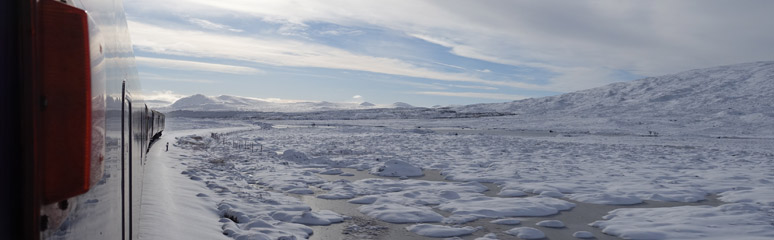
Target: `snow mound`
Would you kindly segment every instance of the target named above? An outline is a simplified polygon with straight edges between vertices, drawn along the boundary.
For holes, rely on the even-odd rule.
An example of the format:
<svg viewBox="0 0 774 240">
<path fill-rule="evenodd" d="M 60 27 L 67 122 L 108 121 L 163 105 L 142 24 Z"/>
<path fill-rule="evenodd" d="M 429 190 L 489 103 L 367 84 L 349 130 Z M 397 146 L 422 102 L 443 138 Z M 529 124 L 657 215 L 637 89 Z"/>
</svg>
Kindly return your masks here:
<svg viewBox="0 0 774 240">
<path fill-rule="evenodd" d="M 343 216 L 329 210 L 322 210 L 318 212 L 304 211 L 278 211 L 272 214 L 271 217 L 277 220 L 285 222 L 289 222 L 302 224 L 307 225 L 329 225 L 333 223 L 337 223 L 345 221 Z"/>
<path fill-rule="evenodd" d="M 341 169 L 337 168 L 328 168 L 330 169 L 326 169 L 320 172 L 319 173 L 319 174 L 328 175 L 340 175 L 344 172 Z"/>
<path fill-rule="evenodd" d="M 519 238 L 526 239 L 541 239 L 546 237 L 544 233 L 541 231 L 537 229 L 529 227 L 518 227 L 520 228 L 515 228 L 505 231 L 505 233 L 516 236 Z"/>
<path fill-rule="evenodd" d="M 635 196 L 627 195 L 621 195 L 617 194 L 615 195 L 607 193 L 582 193 L 580 194 L 574 194 L 568 197 L 576 201 L 587 203 L 599 204 L 618 205 L 628 205 L 639 204 L 643 202 L 643 200 Z"/>
<path fill-rule="evenodd" d="M 498 224 L 503 225 L 517 225 L 521 223 L 521 221 L 517 219 L 511 218 L 507 218 L 505 219 L 499 219 L 490 221 L 490 223 Z"/>
<path fill-rule="evenodd" d="M 458 236 L 467 235 L 477 231 L 477 229 L 469 226 L 461 227 L 455 227 L 439 225 L 427 224 L 417 224 L 406 227 L 406 230 L 417 234 L 422 236 L 431 237 L 439 237 L 437 238 L 446 237 L 454 237 Z"/>
<path fill-rule="evenodd" d="M 284 151 L 281 157 L 284 160 L 305 166 L 329 166 L 334 164 L 332 161 L 324 157 L 314 158 L 309 158 L 305 153 L 292 149 Z M 335 169 L 331 171 L 336 171 Z M 336 169 L 339 171 L 341 170 Z"/>
<path fill-rule="evenodd" d="M 520 190 L 512 189 L 501 189 L 501 191 L 497 194 L 498 196 L 507 197 L 520 197 L 528 195 L 524 192 Z"/>
<path fill-rule="evenodd" d="M 682 239 L 686 240 L 697 239 L 736 239 L 743 235 L 745 239 L 774 239 L 774 228 L 771 224 L 771 217 L 758 205 L 747 203 L 732 203 L 716 207 L 704 206 L 687 206 L 663 208 L 627 208 L 613 210 L 601 220 L 591 223 L 593 227 L 601 228 L 604 233 L 627 239 Z"/>
<path fill-rule="evenodd" d="M 369 172 L 374 175 L 390 177 L 415 177 L 424 175 L 421 169 L 401 160 L 389 160 L 374 167 Z"/>
<path fill-rule="evenodd" d="M 374 203 L 377 199 L 380 199 L 376 196 L 363 196 L 361 197 L 355 198 L 347 201 L 350 203 L 357 204 L 370 204 Z"/>
<path fill-rule="evenodd" d="M 577 238 L 586 239 L 590 239 L 594 238 L 594 236 L 591 232 L 585 231 L 578 231 L 573 233 L 573 237 Z"/>
<path fill-rule="evenodd" d="M 221 219 L 223 234 L 236 239 L 292 239 L 307 238 L 314 232 L 311 228 L 301 224 L 276 220 L 270 217 L 265 218 L 258 215 L 248 216 L 252 214 L 243 210 L 252 211 L 250 210 L 237 208 L 234 203 L 228 203 L 220 202 L 218 207 Z M 248 206 L 241 206 L 249 208 Z"/>
<path fill-rule="evenodd" d="M 430 207 L 422 206 L 407 206 L 400 204 L 389 203 L 385 204 L 373 204 L 359 207 L 359 211 L 369 216 L 386 222 L 395 223 L 420 223 L 439 222 L 443 220 L 443 216 L 433 211 Z"/>
<path fill-rule="evenodd" d="M 498 239 L 496 234 L 494 233 L 489 233 L 481 237 L 474 239 L 475 240 L 496 240 Z"/>
<path fill-rule="evenodd" d="M 575 204 L 559 199 L 544 197 L 512 198 L 495 198 L 483 196 L 454 200 L 438 205 L 439 209 L 450 212 L 456 215 L 469 215 L 490 218 L 513 217 L 529 217 L 546 216 L 558 213 L 559 211 L 568 210 L 576 206 Z"/>
<path fill-rule="evenodd" d="M 565 226 L 566 225 L 562 222 L 558 220 L 545 220 L 537 223 L 536 224 L 537 226 L 553 228 L 564 228 Z"/>
</svg>

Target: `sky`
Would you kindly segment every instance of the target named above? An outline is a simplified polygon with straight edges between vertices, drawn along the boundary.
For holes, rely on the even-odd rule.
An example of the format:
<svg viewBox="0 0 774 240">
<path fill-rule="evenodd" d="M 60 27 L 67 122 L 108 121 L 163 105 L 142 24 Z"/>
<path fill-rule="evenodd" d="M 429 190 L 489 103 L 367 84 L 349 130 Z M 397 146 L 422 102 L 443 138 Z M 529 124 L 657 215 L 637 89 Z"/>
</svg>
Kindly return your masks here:
<svg viewBox="0 0 774 240">
<path fill-rule="evenodd" d="M 774 1 L 714 1 L 710 0 L 678 1 L 523 1 L 393 0 L 389 1 L 339 0 L 309 1 L 204 0 L 125 0 L 124 4 L 144 95 L 149 100 L 171 101 L 194 94 L 243 96 L 287 102 L 298 101 L 363 102 L 381 104 L 404 102 L 417 106 L 453 105 L 500 102 L 554 95 L 652 76 L 657 76 L 693 69 L 746 62 L 774 60 Z"/>
</svg>

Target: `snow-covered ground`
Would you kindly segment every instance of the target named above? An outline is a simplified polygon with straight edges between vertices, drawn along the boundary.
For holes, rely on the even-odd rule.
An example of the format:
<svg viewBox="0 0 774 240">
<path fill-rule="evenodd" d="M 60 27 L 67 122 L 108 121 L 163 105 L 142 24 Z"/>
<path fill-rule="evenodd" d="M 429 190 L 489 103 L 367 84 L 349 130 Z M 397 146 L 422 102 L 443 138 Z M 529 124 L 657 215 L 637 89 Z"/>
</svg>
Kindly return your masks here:
<svg viewBox="0 0 774 240">
<path fill-rule="evenodd" d="M 153 147 L 146 186 L 165 190 L 145 195 L 143 210 L 148 215 L 176 223 L 164 228 L 165 234 L 189 234 L 188 227 L 220 236 L 276 239 L 285 236 L 301 239 L 313 236 L 313 225 L 348 224 L 349 215 L 328 211 L 315 211 L 298 196 L 312 195 L 322 199 L 343 199 L 360 206 L 357 210 L 365 216 L 389 223 L 410 223 L 405 230 L 424 236 L 448 236 L 465 235 L 476 237 L 489 233 L 487 229 L 465 224 L 480 218 L 494 219 L 520 217 L 551 216 L 564 211 L 573 211 L 574 202 L 623 205 L 604 217 L 587 221 L 605 233 L 631 239 L 724 239 L 742 236 L 763 239 L 774 237 L 774 187 L 773 139 L 739 139 L 668 136 L 651 137 L 639 136 L 575 135 L 568 137 L 561 133 L 554 135 L 521 134 L 517 131 L 500 134 L 481 133 L 476 126 L 467 126 L 458 132 L 450 132 L 448 126 L 437 132 L 430 124 L 436 120 L 360 121 L 342 125 L 338 122 L 294 122 L 256 123 L 250 120 L 213 120 L 168 118 L 169 129 L 162 140 L 171 142 L 170 152 L 161 151 L 162 144 Z M 628 209 L 625 205 L 648 201 L 695 202 L 704 200 L 713 194 L 725 203 L 720 206 L 696 206 Z M 373 173 L 373 179 L 327 181 L 322 174 L 341 175 L 339 168 L 351 168 Z M 448 181 L 432 181 L 402 177 L 417 176 L 417 169 L 437 169 Z M 526 229 L 494 233 L 501 239 L 535 232 Z M 480 183 L 496 183 L 502 190 L 493 196 L 486 196 L 487 187 Z M 519 226 L 549 231 L 547 223 Z M 379 174 L 396 177 L 378 179 Z M 489 119 L 478 119 L 486 126 Z M 146 229 L 153 229 L 157 224 L 149 224 Z"/>
<path fill-rule="evenodd" d="M 170 142 L 170 152 L 164 152 L 160 143 L 151 149 L 143 199 L 141 237 L 146 239 L 167 238 L 302 239 L 306 238 L 401 239 L 432 237 L 456 237 L 467 239 L 571 239 L 575 238 L 622 239 L 774 239 L 774 146 L 772 98 L 755 91 L 770 92 L 774 84 L 773 63 L 753 63 L 702 70 L 608 86 L 606 90 L 590 90 L 556 97 L 488 106 L 469 106 L 454 110 L 490 112 L 500 107 L 520 114 L 496 117 L 446 118 L 331 120 L 262 120 L 230 116 L 226 118 L 169 118 L 161 143 Z M 609 89 L 618 89 L 610 96 L 630 96 L 620 105 L 631 110 L 616 111 L 615 104 L 603 102 Z M 541 104 L 555 105 L 565 104 L 555 112 L 538 114 Z M 718 84 L 730 89 L 726 99 L 712 91 Z M 706 86 L 694 84 L 700 76 L 710 76 Z M 728 102 L 750 104 L 729 109 Z M 645 95 L 646 88 L 659 90 Z M 701 105 L 692 101 L 713 100 Z M 576 103 L 566 99 L 583 99 Z"/>
</svg>

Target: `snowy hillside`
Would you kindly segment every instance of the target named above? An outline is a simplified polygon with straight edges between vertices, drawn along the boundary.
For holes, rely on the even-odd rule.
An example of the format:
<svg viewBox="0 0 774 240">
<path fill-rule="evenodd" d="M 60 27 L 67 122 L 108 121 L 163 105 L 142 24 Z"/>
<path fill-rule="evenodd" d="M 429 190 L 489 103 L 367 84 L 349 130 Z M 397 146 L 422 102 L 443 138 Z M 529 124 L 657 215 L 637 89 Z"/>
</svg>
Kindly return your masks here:
<svg viewBox="0 0 774 240">
<path fill-rule="evenodd" d="M 774 111 L 774 62 L 757 62 L 693 70 L 665 76 L 647 78 L 629 82 L 616 83 L 597 88 L 544 98 L 536 98 L 497 104 L 477 104 L 460 107 L 459 110 L 474 112 L 502 111 L 526 114 L 559 113 L 568 114 L 600 114 L 610 116 L 621 114 L 651 113 L 656 115 L 691 114 L 695 113 L 728 115 L 753 114 L 771 117 Z"/>
<path fill-rule="evenodd" d="M 664 76 L 647 78 L 629 82 L 616 83 L 601 87 L 556 96 L 521 100 L 507 103 L 487 104 L 477 104 L 453 108 L 459 112 L 499 112 L 514 113 L 519 115 L 517 122 L 539 128 L 580 129 L 636 129 L 641 132 L 655 131 L 693 133 L 705 135 L 730 136 L 746 136 L 769 137 L 774 136 L 774 78 L 774 62 L 756 62 L 694 70 Z"/>
<path fill-rule="evenodd" d="M 223 95 L 215 97 L 206 96 L 201 94 L 198 94 L 182 98 L 168 106 L 159 108 L 160 110 L 165 111 L 185 110 L 190 111 L 246 111 L 269 112 L 304 112 L 317 111 L 340 110 L 362 109 L 381 108 L 390 108 L 396 106 L 388 105 L 377 105 L 366 102 L 360 103 L 335 103 L 323 101 L 321 102 L 276 102 L 266 101 L 259 99 L 243 97 Z"/>
</svg>

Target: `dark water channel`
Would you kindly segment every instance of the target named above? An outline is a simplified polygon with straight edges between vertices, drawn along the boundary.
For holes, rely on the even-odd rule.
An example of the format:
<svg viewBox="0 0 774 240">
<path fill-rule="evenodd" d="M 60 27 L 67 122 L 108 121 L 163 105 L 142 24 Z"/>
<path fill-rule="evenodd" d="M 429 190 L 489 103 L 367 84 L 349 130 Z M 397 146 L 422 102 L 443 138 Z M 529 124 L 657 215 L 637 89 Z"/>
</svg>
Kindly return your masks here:
<svg viewBox="0 0 774 240">
<path fill-rule="evenodd" d="M 573 209 L 549 216 L 541 217 L 514 217 L 522 222 L 517 225 L 504 225 L 489 223 L 495 219 L 483 218 L 461 225 L 482 228 L 470 235 L 460 236 L 464 239 L 474 239 L 489 233 L 495 233 L 499 239 L 520 239 L 503 232 L 516 227 L 532 227 L 543 231 L 546 235 L 546 239 L 558 240 L 563 239 L 577 239 L 571 236 L 575 231 L 587 231 L 593 233 L 596 238 L 591 238 L 603 240 L 620 238 L 604 234 L 598 229 L 587 225 L 600 219 L 610 211 L 620 208 L 648 208 L 701 205 L 717 206 L 723 204 L 713 196 L 708 196 L 706 200 L 694 203 L 646 201 L 642 204 L 630 205 L 606 205 L 583 203 L 567 199 L 562 199 L 577 204 Z M 315 189 L 315 195 L 295 195 L 311 207 L 314 211 L 329 210 L 348 216 L 352 218 L 341 223 L 324 226 L 311 226 L 315 233 L 309 238 L 323 240 L 340 239 L 438 239 L 418 235 L 408 231 L 404 228 L 414 224 L 397 224 L 384 222 L 367 216 L 359 212 L 357 208 L 364 205 L 348 203 L 346 199 L 337 199 L 333 200 L 317 198 L 317 194 L 326 192 L 320 189 Z M 346 173 L 352 174 L 352 176 L 328 175 L 317 175 L 326 180 L 331 181 L 345 179 L 352 181 L 369 178 L 390 178 L 372 175 L 365 171 L 358 171 L 354 169 L 341 169 Z M 446 181 L 438 170 L 425 170 L 423 177 L 409 178 L 417 180 L 438 181 Z M 536 223 L 545 220 L 560 220 L 567 226 L 563 228 L 550 228 L 537 226 Z M 492 197 L 497 197 L 500 187 L 492 183 L 481 183 L 490 189 L 482 194 Z M 441 215 L 448 217 L 450 213 L 435 209 Z"/>
</svg>

